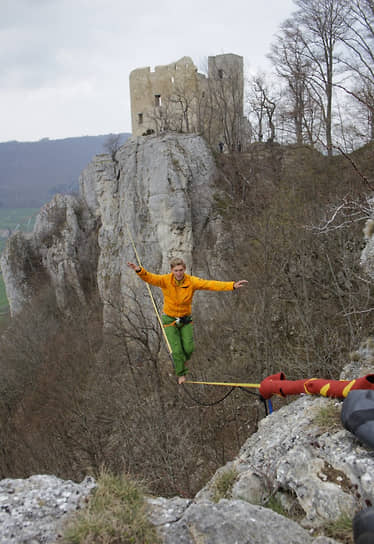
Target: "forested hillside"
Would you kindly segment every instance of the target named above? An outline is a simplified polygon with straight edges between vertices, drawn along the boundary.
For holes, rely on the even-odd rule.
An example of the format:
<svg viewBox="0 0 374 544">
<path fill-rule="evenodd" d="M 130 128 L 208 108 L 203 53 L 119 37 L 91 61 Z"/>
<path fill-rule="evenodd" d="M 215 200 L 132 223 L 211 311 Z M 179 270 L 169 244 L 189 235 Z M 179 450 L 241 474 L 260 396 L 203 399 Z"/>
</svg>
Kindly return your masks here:
<svg viewBox="0 0 374 544">
<path fill-rule="evenodd" d="M 77 191 L 79 175 L 95 154 L 106 152 L 105 145 L 108 140 L 109 135 L 102 135 L 98 136 L 88 136 L 55 140 L 44 139 L 37 142 L 21 142 L 13 141 L 0 143 L 0 208 L 38 208 L 46 202 L 56 193 Z M 118 143 L 122 143 L 128 138 L 129 134 L 122 134 Z"/>
</svg>

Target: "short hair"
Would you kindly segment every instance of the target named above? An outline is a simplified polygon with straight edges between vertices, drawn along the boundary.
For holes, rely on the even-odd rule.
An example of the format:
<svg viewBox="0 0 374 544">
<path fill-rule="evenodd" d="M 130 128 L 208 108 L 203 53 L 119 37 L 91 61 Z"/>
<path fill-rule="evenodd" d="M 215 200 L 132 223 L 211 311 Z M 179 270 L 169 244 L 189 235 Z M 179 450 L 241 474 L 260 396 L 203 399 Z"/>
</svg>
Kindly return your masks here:
<svg viewBox="0 0 374 544">
<path fill-rule="evenodd" d="M 175 258 L 170 261 L 170 265 L 171 269 L 175 267 L 180 265 L 186 268 L 186 265 L 183 259 L 179 258 Z"/>
</svg>

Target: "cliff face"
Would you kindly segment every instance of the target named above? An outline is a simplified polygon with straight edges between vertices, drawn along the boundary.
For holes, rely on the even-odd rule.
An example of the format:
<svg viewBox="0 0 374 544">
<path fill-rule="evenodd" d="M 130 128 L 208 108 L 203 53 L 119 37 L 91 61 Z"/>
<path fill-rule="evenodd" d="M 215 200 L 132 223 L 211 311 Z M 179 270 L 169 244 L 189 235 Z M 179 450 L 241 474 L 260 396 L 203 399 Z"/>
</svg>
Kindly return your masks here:
<svg viewBox="0 0 374 544">
<path fill-rule="evenodd" d="M 136 261 L 131 238 L 145 267 L 164 273 L 169 270 L 169 258 L 183 255 L 190 270 L 199 273 L 199 267 L 195 260 L 197 246 L 204 251 L 205 259 L 212 255 L 211 270 L 214 275 L 216 247 L 220 236 L 219 226 L 210 215 L 214 191 L 215 166 L 212 155 L 203 139 L 195 135 L 173 135 L 128 141 L 117 154 L 116 163 L 107 155 L 97 155 L 80 177 L 80 193 L 79 197 L 58 195 L 40 211 L 32 235 L 18 233 L 10 239 L 1 260 L 1 264 L 12 314 L 17 313 L 25 302 L 36 292 L 42 281 L 49 283 L 56 293 L 60 306 L 64 306 L 67 291 L 73 291 L 83 303 L 88 281 L 93 278 L 97 283 L 101 299 L 104 303 L 104 318 L 106 314 L 106 302 L 116 300 L 122 307 L 126 290 L 134 283 L 134 274 L 126 266 L 127 261 Z M 209 248 L 204 246 L 205 237 L 209 237 Z"/>
</svg>

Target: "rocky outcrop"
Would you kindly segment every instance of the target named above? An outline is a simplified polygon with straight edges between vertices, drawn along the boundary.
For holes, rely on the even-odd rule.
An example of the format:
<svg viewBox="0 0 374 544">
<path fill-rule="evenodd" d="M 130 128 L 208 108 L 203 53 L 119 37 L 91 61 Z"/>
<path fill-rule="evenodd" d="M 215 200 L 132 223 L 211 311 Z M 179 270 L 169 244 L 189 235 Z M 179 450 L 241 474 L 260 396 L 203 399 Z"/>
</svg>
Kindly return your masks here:
<svg viewBox="0 0 374 544">
<path fill-rule="evenodd" d="M 212 197 L 215 168 L 211 152 L 202 138 L 191 135 L 169 135 L 159 138 L 152 138 L 127 142 L 117 155 L 118 164 L 114 165 L 104 157 L 100 158 L 81 176 L 81 193 L 92 214 L 100 218 L 101 226 L 98 235 L 100 253 L 97 270 L 97 277 L 100 294 L 104 303 L 118 299 L 121 306 L 126 306 L 126 294 L 137 281 L 127 268 L 127 260 L 136 261 L 133 242 L 141 261 L 145 266 L 158 271 L 168 272 L 170 257 L 184 256 L 190 270 L 193 266 L 193 256 L 196 239 L 200 239 L 203 230 L 208 228 Z M 104 309 L 104 321 L 106 317 L 107 305 Z"/>
<path fill-rule="evenodd" d="M 161 137 L 151 137 L 128 141 L 117 153 L 115 162 L 109 155 L 97 155 L 80 177 L 80 196 L 56 195 L 53 200 L 42 208 L 37 218 L 33 233 L 29 235 L 18 233 L 9 240 L 1 260 L 1 265 L 12 315 L 17 313 L 36 292 L 43 282 L 53 287 L 60 305 L 64 305 L 67 293 L 72 292 L 84 303 L 88 274 L 94 278 L 104 305 L 104 315 L 113 300 L 120 306 L 126 305 L 125 296 L 135 279 L 126 266 L 127 260 L 136 260 L 131 238 L 135 241 L 139 257 L 146 266 L 157 271 L 168 272 L 170 257 L 184 256 L 192 273 L 199 273 L 199 261 L 194 262 L 194 252 L 198 241 L 208 259 L 212 255 L 211 272 L 218 271 L 218 260 L 215 256 L 220 236 L 219 222 L 210 214 L 214 195 L 215 164 L 210 149 L 202 138 L 196 135 L 178 134 L 166 134 Z M 204 247 L 204 237 L 211 242 Z"/>
<path fill-rule="evenodd" d="M 179 504 L 175 505 L 175 500 L 155 499 L 150 501 L 151 511 L 150 519 L 158 528 L 164 544 L 194 544 L 199 541 L 208 544 L 226 544 L 230 542 L 257 544 L 335 544 L 335 540 L 322 536 L 314 539 L 308 532 L 293 521 L 270 510 L 241 500 L 229 500 L 223 499 L 217 504 L 207 501 L 196 503 L 185 502 L 184 512 Z M 174 508 L 181 513 L 180 517 L 175 517 Z"/>
<path fill-rule="evenodd" d="M 95 219 L 81 200 L 71 195 L 56 195 L 51 202 L 45 205 L 38 214 L 32 234 L 18 232 L 10 237 L 1 258 L 1 266 L 11 311 L 13 315 L 19 312 L 22 308 L 31 298 L 39 293 L 42 287 L 49 286 L 54 290 L 59 307 L 66 307 L 68 293 L 72 291 L 81 303 L 85 302 L 88 280 L 91 276 L 98 258 L 97 243 L 95 229 Z"/>
<path fill-rule="evenodd" d="M 175 505 L 175 499 L 157 499 L 151 502 L 152 520 L 158 526 L 166 544 L 178 541 L 188 544 L 194 544 L 196 535 L 204 536 L 204 542 L 211 544 L 227 542 L 277 543 L 284 542 L 288 544 L 334 542 L 334 540 L 315 536 L 327 525 L 335 522 L 344 515 L 350 515 L 374 501 L 373 480 L 374 455 L 358 443 L 352 435 L 343 429 L 335 432 L 325 432 L 321 434 L 313 419 L 317 412 L 332 402 L 322 398 L 315 399 L 304 397 L 270 415 L 261 422 L 259 430 L 244 445 L 238 458 L 219 470 L 205 488 L 199 492 L 193 501 L 186 501 L 182 513 L 180 504 Z M 216 504 L 213 500 L 220 481 L 228 471 L 235 475 L 233 484 L 228 493 L 229 499 L 222 499 Z M 270 501 L 275 501 L 283 512 L 283 517 L 266 507 Z"/>
<path fill-rule="evenodd" d="M 0 540 L 2 544 L 28 544 L 51 543 L 57 540 L 63 523 L 67 516 L 83 506 L 86 499 L 96 485 L 94 480 L 89 477 L 79 484 L 69 481 L 64 481 L 49 475 L 36 475 L 24 480 L 18 479 L 7 479 L 0 481 Z"/>
</svg>

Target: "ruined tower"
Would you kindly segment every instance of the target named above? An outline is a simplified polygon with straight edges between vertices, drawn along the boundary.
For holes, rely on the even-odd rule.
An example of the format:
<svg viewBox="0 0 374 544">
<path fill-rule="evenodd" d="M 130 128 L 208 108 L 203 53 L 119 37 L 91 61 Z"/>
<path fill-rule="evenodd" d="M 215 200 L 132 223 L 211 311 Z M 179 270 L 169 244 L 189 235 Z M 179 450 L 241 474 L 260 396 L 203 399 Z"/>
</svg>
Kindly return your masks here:
<svg viewBox="0 0 374 544">
<path fill-rule="evenodd" d="M 132 129 L 133 136 L 138 136 L 167 131 L 188 132 L 203 134 L 212 145 L 222 141 L 227 148 L 234 149 L 241 145 L 243 138 L 243 57 L 233 54 L 224 54 L 208 57 L 208 76 L 199 73 L 191 58 L 185 57 L 168 65 L 155 67 L 153 72 L 149 67 L 134 69 L 130 75 L 130 86 Z"/>
</svg>

